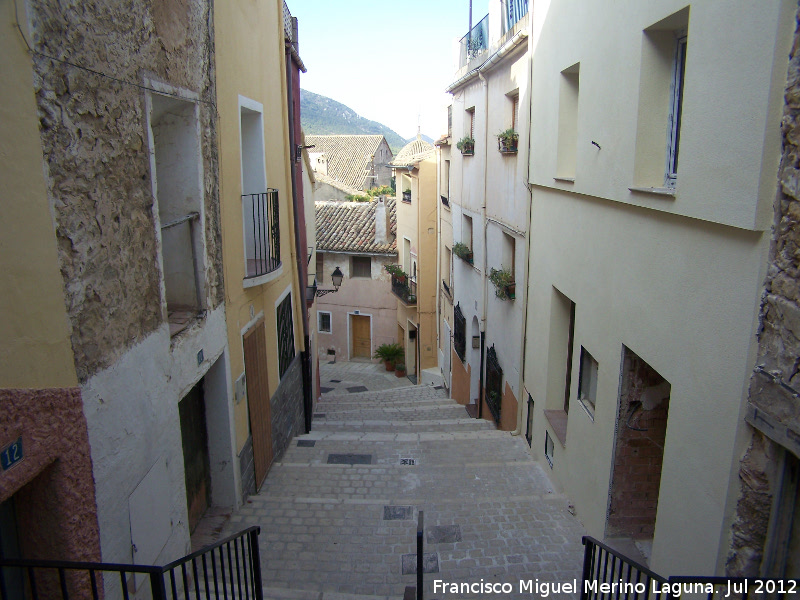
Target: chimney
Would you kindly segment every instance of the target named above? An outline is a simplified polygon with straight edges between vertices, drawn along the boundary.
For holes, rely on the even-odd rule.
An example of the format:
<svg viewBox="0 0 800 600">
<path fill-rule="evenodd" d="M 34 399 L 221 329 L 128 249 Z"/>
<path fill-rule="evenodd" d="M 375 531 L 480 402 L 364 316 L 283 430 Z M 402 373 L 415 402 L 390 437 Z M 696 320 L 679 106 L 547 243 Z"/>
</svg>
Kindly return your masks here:
<svg viewBox="0 0 800 600">
<path fill-rule="evenodd" d="M 375 209 L 375 244 L 386 244 L 390 243 L 390 226 L 389 215 L 386 207 L 385 196 L 378 196 Z"/>
</svg>

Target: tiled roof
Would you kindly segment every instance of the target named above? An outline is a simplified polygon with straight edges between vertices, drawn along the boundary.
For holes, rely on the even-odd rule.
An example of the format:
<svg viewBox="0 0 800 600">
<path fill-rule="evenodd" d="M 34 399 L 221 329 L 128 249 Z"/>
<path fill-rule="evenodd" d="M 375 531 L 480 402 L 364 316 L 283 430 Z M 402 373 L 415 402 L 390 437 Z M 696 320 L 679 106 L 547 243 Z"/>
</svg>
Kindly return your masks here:
<svg viewBox="0 0 800 600">
<path fill-rule="evenodd" d="M 412 165 L 433 155 L 435 151 L 434 146 L 419 137 L 404 146 L 392 161 L 390 166 L 399 166 L 403 167 Z"/>
<path fill-rule="evenodd" d="M 315 146 L 313 153 L 323 152 L 327 161 L 327 172 L 328 176 L 352 188 L 363 189 L 367 167 L 384 139 L 383 135 L 306 135 L 306 144 Z"/>
<path fill-rule="evenodd" d="M 315 201 L 317 251 L 360 252 L 396 255 L 396 221 L 395 198 L 386 196 L 385 203 L 389 216 L 392 241 L 387 244 L 375 244 L 375 212 L 377 201 L 363 202 Z"/>
<path fill-rule="evenodd" d="M 315 170 L 314 174 L 316 181 L 320 183 L 324 183 L 342 191 L 347 194 L 356 195 L 360 195 L 364 193 L 360 190 L 356 189 L 346 185 L 336 180 L 329 176 Z"/>
</svg>

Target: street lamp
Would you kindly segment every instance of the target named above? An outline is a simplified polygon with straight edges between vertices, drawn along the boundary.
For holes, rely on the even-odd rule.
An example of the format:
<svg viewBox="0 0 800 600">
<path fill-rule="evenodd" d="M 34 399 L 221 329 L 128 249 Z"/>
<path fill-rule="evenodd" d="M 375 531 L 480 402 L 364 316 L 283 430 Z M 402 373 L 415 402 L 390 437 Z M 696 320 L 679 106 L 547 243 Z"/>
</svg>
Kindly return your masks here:
<svg viewBox="0 0 800 600">
<path fill-rule="evenodd" d="M 318 297 L 324 296 L 325 294 L 338 292 L 340 286 L 341 286 L 344 276 L 342 272 L 338 266 L 334 270 L 331 276 L 334 289 L 315 289 L 315 296 Z"/>
</svg>

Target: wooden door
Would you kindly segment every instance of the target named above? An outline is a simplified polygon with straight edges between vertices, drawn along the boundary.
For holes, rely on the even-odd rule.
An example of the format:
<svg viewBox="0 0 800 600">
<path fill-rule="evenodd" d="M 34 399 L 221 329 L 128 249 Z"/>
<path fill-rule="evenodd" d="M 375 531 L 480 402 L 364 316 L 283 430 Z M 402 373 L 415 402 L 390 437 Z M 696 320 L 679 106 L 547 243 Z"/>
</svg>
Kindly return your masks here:
<svg viewBox="0 0 800 600">
<path fill-rule="evenodd" d="M 352 357 L 356 357 L 371 358 L 370 320 L 370 316 L 358 315 L 351 315 Z"/>
<path fill-rule="evenodd" d="M 209 463 L 205 408 L 203 394 L 203 382 L 201 379 L 179 403 L 179 411 L 184 461 L 184 469 L 190 532 L 194 530 L 197 524 L 210 505 L 210 463 Z"/>
<path fill-rule="evenodd" d="M 243 339 L 245 370 L 250 426 L 252 436 L 254 460 L 255 486 L 257 492 L 265 479 L 273 458 L 271 428 L 270 400 L 269 396 L 265 329 L 263 318 L 251 330 L 246 333 Z"/>
</svg>

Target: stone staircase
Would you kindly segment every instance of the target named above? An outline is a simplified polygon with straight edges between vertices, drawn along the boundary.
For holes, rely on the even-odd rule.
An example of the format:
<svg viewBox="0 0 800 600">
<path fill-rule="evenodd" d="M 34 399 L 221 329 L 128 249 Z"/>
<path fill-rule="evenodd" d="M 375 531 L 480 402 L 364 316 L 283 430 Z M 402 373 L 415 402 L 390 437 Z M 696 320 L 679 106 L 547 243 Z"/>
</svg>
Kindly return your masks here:
<svg viewBox="0 0 800 600">
<path fill-rule="evenodd" d="M 524 438 L 496 430 L 488 421 L 470 418 L 464 407 L 447 398 L 446 391 L 432 386 L 410 386 L 382 391 L 325 394 L 317 404 L 311 433 L 297 437 L 271 471 L 263 486 L 229 522 L 231 531 L 253 524 L 261 525 L 261 557 L 265 598 L 277 600 L 371 600 L 402 598 L 405 586 L 414 584 L 417 576 L 408 570 L 414 552 L 417 512 L 425 510 L 426 553 L 435 572 L 425 576 L 425 598 L 443 597 L 442 593 L 433 594 L 433 580 L 513 582 L 512 598 L 529 598 L 529 593 L 518 594 L 520 579 L 561 580 L 580 578 L 583 528 L 568 511 L 566 498 L 554 492 L 545 471 L 531 458 Z"/>
</svg>

